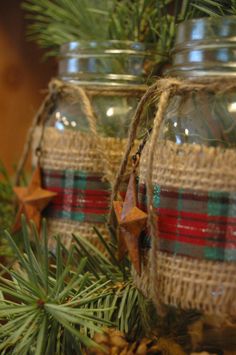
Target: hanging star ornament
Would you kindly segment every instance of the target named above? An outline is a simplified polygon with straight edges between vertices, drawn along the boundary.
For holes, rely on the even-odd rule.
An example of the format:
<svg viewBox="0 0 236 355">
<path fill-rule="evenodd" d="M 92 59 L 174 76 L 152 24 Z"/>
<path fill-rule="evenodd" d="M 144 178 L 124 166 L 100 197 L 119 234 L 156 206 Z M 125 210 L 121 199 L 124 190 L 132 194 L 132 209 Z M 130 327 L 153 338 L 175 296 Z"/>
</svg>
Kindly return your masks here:
<svg viewBox="0 0 236 355">
<path fill-rule="evenodd" d="M 141 267 L 140 244 L 140 236 L 146 225 L 147 221 L 147 214 L 141 210 L 137 206 L 137 202 L 136 181 L 135 172 L 132 172 L 129 181 L 125 198 L 124 202 L 120 201 L 114 201 L 113 205 L 115 213 L 119 227 L 118 246 L 118 255 L 119 259 L 122 259 L 128 250 L 129 256 L 134 267 L 138 274 L 142 273 L 141 272 Z"/>
<path fill-rule="evenodd" d="M 57 194 L 57 193 L 43 189 L 41 186 L 41 174 L 40 169 L 41 168 L 37 167 L 34 172 L 30 183 L 28 187 L 14 187 L 14 191 L 16 195 L 19 202 L 19 206 L 14 226 L 13 227 L 13 231 L 17 231 L 21 226 L 21 215 L 24 213 L 28 221 L 31 220 L 35 223 L 37 230 L 40 230 L 41 216 L 42 211 Z"/>
</svg>

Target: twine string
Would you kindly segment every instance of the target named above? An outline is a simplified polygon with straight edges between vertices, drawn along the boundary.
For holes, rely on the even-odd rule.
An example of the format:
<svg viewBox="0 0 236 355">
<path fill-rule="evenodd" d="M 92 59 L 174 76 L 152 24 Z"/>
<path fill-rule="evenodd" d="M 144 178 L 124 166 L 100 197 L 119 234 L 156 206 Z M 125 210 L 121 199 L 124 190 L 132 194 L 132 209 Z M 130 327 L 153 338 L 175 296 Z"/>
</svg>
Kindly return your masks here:
<svg viewBox="0 0 236 355">
<path fill-rule="evenodd" d="M 76 101 L 81 100 L 86 115 L 88 119 L 91 131 L 96 138 L 96 141 L 100 144 L 101 141 L 96 129 L 96 119 L 93 112 L 90 97 L 98 95 L 110 96 L 114 95 L 123 96 L 140 96 L 145 92 L 138 105 L 136 112 L 132 121 L 128 137 L 128 141 L 125 153 L 115 179 L 112 175 L 109 162 L 105 154 L 105 149 L 99 145 L 99 151 L 105 163 L 107 174 L 113 185 L 112 200 L 116 197 L 117 193 L 128 163 L 130 154 L 136 137 L 138 128 L 144 117 L 143 113 L 145 108 L 151 100 L 155 101 L 159 100 L 162 92 L 170 89 L 170 96 L 177 95 L 185 95 L 193 91 L 198 92 L 225 93 L 223 92 L 236 90 L 236 81 L 231 78 L 201 78 L 196 81 L 182 80 L 171 78 L 160 79 L 146 91 L 146 86 L 143 85 L 135 88 L 125 86 L 111 87 L 104 85 L 79 87 L 78 85 L 71 83 L 67 83 L 57 79 L 53 79 L 49 85 L 49 92 L 44 100 L 35 116 L 29 129 L 21 158 L 20 158 L 15 177 L 15 184 L 18 186 L 23 169 L 28 158 L 35 129 L 41 123 L 45 125 L 56 104 L 58 97 L 62 96 L 69 100 Z M 43 133 L 40 139 L 43 140 Z"/>
<path fill-rule="evenodd" d="M 159 102 L 158 107 L 154 121 L 157 121 L 155 136 L 156 138 L 160 127 L 161 121 L 158 124 L 158 121 L 163 119 L 163 114 L 171 97 L 175 95 L 180 95 L 182 96 L 187 95 L 192 92 L 200 92 L 217 93 L 221 94 L 228 91 L 232 91 L 236 90 L 236 80 L 224 78 L 201 78 L 195 81 L 186 80 L 182 80 L 174 78 L 164 78 L 158 79 L 156 83 L 149 87 L 149 88 L 141 99 L 138 105 L 131 124 L 125 153 L 117 173 L 115 182 L 113 186 L 112 199 L 114 200 L 117 196 L 121 182 L 126 170 L 132 148 L 137 135 L 138 128 L 140 124 L 145 119 L 144 110 L 150 102 Z M 162 96 L 166 91 L 169 94 Z M 151 160 L 148 161 L 152 164 Z"/>
<path fill-rule="evenodd" d="M 130 154 L 136 135 L 138 127 L 144 118 L 143 113 L 146 105 L 150 102 L 151 96 L 154 101 L 158 103 L 157 111 L 154 118 L 153 127 L 148 144 L 143 152 L 147 158 L 146 183 L 147 193 L 148 223 L 153 238 L 149 261 L 146 271 L 143 271 L 141 277 L 135 275 L 140 285 L 142 290 L 146 281 L 152 285 L 149 295 L 154 300 L 159 316 L 165 316 L 168 310 L 161 299 L 161 296 L 156 284 L 157 282 L 157 277 L 156 273 L 158 269 L 157 266 L 160 261 L 157 252 L 159 249 L 160 240 L 157 234 L 157 221 L 153 204 L 153 167 L 155 156 L 155 147 L 166 110 L 171 98 L 175 95 L 186 96 L 190 93 L 194 92 L 218 94 L 236 90 L 236 81 L 231 79 L 214 78 L 210 79 L 202 79 L 196 82 L 178 80 L 174 79 L 160 79 L 144 96 L 141 100 L 133 119 L 125 154 L 120 166 L 117 176 L 117 179 L 114 185 L 113 198 L 116 197 L 121 181 L 126 169 Z M 112 219 L 110 213 L 110 222 Z"/>
<path fill-rule="evenodd" d="M 146 106 L 151 99 L 154 95 L 158 84 L 156 83 L 149 87 L 149 88 L 143 96 L 140 101 L 138 105 L 129 129 L 127 144 L 125 152 L 117 173 L 114 185 L 113 184 L 112 196 L 111 201 L 113 201 L 117 196 L 122 179 L 126 170 L 129 159 L 130 153 L 134 145 L 135 140 L 137 136 L 137 131 L 143 117 L 143 113 Z"/>
<path fill-rule="evenodd" d="M 53 90 L 47 94 L 47 95 L 33 119 L 32 123 L 28 131 L 25 144 L 23 148 L 23 151 L 21 157 L 17 166 L 14 182 L 14 183 L 17 187 L 20 183 L 20 179 L 25 165 L 28 158 L 31 147 L 32 142 L 34 133 L 36 128 L 44 118 L 49 112 L 53 111 L 54 107 L 55 107 L 55 103 L 57 100 L 57 93 Z M 38 147 L 37 148 L 38 152 L 35 153 L 39 156 L 40 142 Z"/>
<path fill-rule="evenodd" d="M 86 86 L 79 86 L 73 83 L 69 83 L 53 78 L 49 84 L 47 95 L 33 119 L 32 123 L 28 131 L 22 154 L 17 167 L 15 178 L 15 185 L 19 185 L 22 173 L 30 152 L 33 138 L 35 130 L 38 125 L 42 124 L 42 131 L 40 137 L 39 145 L 37 148 L 36 154 L 40 160 L 40 151 L 44 134 L 44 127 L 53 111 L 56 107 L 56 104 L 59 97 L 62 97 L 69 101 L 74 102 L 80 101 L 89 124 L 90 130 L 96 140 L 101 157 L 105 165 L 105 177 L 112 185 L 114 182 L 114 175 L 112 171 L 106 151 L 103 146 L 99 135 L 96 128 L 96 118 L 92 108 L 90 97 L 101 95 L 104 96 L 122 96 L 126 97 L 129 96 L 133 97 L 135 96 L 140 97 L 146 90 L 146 86 L 142 85 L 139 87 L 135 87 L 124 85 L 112 88 L 108 85 Z"/>
<path fill-rule="evenodd" d="M 83 88 L 78 86 L 73 87 L 69 88 L 70 90 L 69 94 L 71 99 L 72 99 L 74 95 L 78 99 L 79 97 L 82 107 L 82 109 L 89 124 L 90 132 L 93 136 L 97 146 L 98 151 L 104 164 L 104 179 L 105 179 L 111 183 L 113 183 L 112 182 L 114 178 L 108 154 L 97 131 L 97 120 L 94 113 L 91 102 L 90 101 L 88 96 Z"/>
<path fill-rule="evenodd" d="M 161 124 L 163 120 L 166 109 L 168 105 L 171 94 L 171 89 L 167 89 L 161 93 L 159 104 L 159 108 L 156 113 L 154 120 L 152 133 L 150 139 L 148 150 L 148 156 L 146 176 L 147 200 L 148 219 L 151 235 L 155 235 L 157 230 L 156 219 L 155 213 L 153 205 L 153 192 L 152 175 L 154 158 L 155 146 L 158 136 L 160 129 Z M 159 238 L 154 238 L 157 239 Z"/>
</svg>

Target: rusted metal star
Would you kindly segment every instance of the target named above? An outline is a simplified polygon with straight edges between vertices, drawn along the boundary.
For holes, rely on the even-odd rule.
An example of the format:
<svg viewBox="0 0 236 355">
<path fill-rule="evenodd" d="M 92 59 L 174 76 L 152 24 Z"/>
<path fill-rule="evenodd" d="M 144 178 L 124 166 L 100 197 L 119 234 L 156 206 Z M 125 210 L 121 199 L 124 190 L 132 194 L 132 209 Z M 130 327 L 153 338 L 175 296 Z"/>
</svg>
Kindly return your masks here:
<svg viewBox="0 0 236 355">
<path fill-rule="evenodd" d="M 134 267 L 138 274 L 142 273 L 141 272 L 141 267 L 140 244 L 140 236 L 146 225 L 147 219 L 147 214 L 141 210 L 137 206 L 137 197 L 135 177 L 135 173 L 133 172 L 130 177 L 124 202 L 120 201 L 114 201 L 113 204 L 114 209 L 119 226 L 118 253 L 119 259 L 123 258 L 127 251 Z"/>
<path fill-rule="evenodd" d="M 17 231 L 21 226 L 21 215 L 24 213 L 28 221 L 33 220 L 36 226 L 37 230 L 40 230 L 41 216 L 42 211 L 48 204 L 57 194 L 57 193 L 43 189 L 41 186 L 41 176 L 40 169 L 41 168 L 37 167 L 34 172 L 30 183 L 28 187 L 14 187 L 14 191 L 16 195 L 19 202 L 19 206 L 14 226 L 13 227 L 13 231 Z"/>
</svg>

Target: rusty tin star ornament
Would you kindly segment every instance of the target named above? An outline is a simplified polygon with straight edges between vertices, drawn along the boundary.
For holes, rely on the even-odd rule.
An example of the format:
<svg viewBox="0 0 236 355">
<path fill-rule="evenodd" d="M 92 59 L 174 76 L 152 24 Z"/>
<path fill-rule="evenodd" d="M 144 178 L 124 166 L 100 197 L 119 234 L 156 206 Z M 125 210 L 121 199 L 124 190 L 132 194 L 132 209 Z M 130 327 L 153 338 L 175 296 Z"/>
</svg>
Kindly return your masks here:
<svg viewBox="0 0 236 355">
<path fill-rule="evenodd" d="M 137 206 L 136 177 L 135 169 L 131 174 L 129 181 L 125 198 L 124 202 L 120 201 L 114 201 L 113 205 L 119 227 L 118 246 L 118 255 L 119 259 L 123 258 L 127 251 L 134 267 L 138 274 L 142 273 L 141 272 L 141 267 L 140 244 L 140 236 L 146 225 L 147 221 L 147 215 L 144 211 L 140 210 Z"/>
<path fill-rule="evenodd" d="M 41 168 L 37 167 L 34 172 L 30 183 L 28 187 L 14 187 L 14 191 L 16 195 L 19 202 L 19 206 L 14 226 L 13 227 L 13 231 L 17 231 L 21 226 L 21 215 L 24 213 L 28 221 L 33 220 L 36 226 L 37 230 L 40 230 L 41 216 L 42 211 L 57 194 L 57 193 L 43 189 L 41 186 L 41 176 L 40 169 Z"/>
</svg>

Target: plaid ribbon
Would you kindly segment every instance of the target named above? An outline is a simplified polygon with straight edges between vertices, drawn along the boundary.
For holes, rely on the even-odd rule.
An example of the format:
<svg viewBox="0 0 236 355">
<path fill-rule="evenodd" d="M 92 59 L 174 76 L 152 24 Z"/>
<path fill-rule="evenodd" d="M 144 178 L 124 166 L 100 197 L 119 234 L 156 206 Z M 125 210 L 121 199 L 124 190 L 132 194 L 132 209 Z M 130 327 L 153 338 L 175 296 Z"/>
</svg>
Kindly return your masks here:
<svg viewBox="0 0 236 355">
<path fill-rule="evenodd" d="M 69 219 L 75 221 L 81 222 L 104 223 L 109 209 L 110 197 L 110 184 L 102 181 L 102 174 L 85 172 L 72 170 L 59 171 L 55 170 L 49 170 L 43 169 L 42 174 L 43 187 L 46 189 L 57 193 L 57 195 L 49 206 L 45 211 L 47 217 Z"/>
<path fill-rule="evenodd" d="M 154 205 L 158 220 L 158 229 L 157 234 L 160 241 L 160 249 L 172 254 L 190 256 L 195 258 L 225 261 L 236 261 L 236 193 L 218 192 L 208 192 L 192 191 L 184 189 L 177 189 L 166 187 L 154 186 Z M 140 184 L 138 190 L 139 208 L 146 210 L 147 201 L 146 196 L 146 188 L 144 184 Z"/>
</svg>

